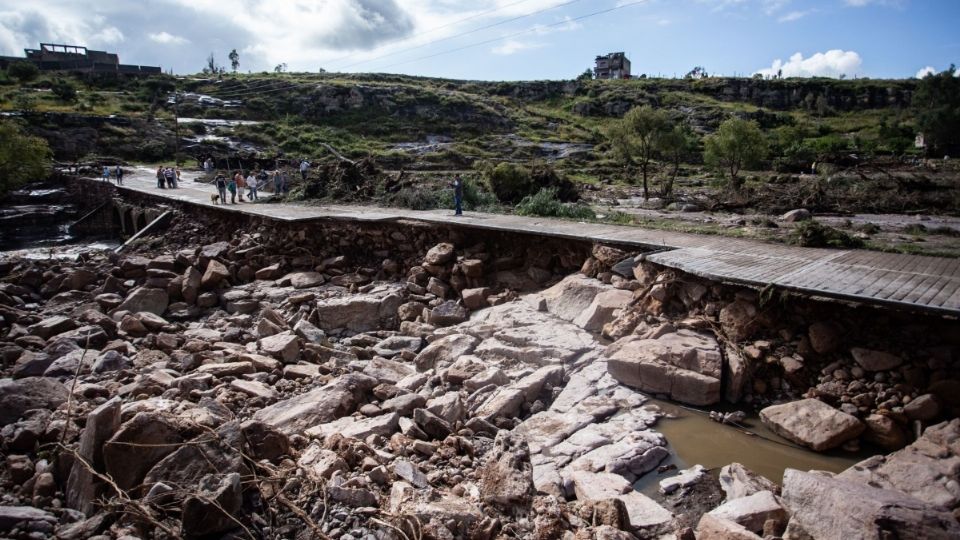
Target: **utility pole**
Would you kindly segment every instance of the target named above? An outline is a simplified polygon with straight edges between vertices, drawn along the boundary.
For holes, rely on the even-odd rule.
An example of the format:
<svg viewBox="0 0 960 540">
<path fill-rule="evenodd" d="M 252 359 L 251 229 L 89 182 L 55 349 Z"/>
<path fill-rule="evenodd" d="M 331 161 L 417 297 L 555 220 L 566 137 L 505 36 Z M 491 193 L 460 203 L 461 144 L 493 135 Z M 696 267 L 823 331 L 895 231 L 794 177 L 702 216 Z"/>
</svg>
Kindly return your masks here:
<svg viewBox="0 0 960 540">
<path fill-rule="evenodd" d="M 174 93 L 174 101 L 175 123 L 175 162 L 177 167 L 181 166 L 180 165 L 180 141 L 179 118 L 178 102 L 179 100 L 177 92 L 175 88 Z"/>
</svg>

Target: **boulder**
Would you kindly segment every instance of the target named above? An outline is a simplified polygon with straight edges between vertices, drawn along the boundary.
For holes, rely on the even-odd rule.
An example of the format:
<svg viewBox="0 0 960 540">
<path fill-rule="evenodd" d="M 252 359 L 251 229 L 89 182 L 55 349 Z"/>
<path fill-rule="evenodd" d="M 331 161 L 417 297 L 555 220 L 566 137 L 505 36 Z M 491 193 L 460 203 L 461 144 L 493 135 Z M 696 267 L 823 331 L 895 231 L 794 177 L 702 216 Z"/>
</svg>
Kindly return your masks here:
<svg viewBox="0 0 960 540">
<path fill-rule="evenodd" d="M 935 506 L 952 510 L 960 508 L 960 426 L 960 418 L 928 427 L 919 439 L 909 446 L 891 454 L 870 457 L 841 473 L 838 478 L 857 481 L 876 487 L 898 491 Z"/>
<path fill-rule="evenodd" d="M 17 380 L 7 379 L 0 379 L 0 427 L 16 422 L 27 410 L 40 409 L 54 410 L 67 400 L 69 393 L 67 387 L 55 380 L 41 377 L 28 377 Z"/>
<path fill-rule="evenodd" d="M 836 351 L 842 343 L 843 337 L 843 332 L 836 324 L 820 321 L 809 326 L 807 335 L 812 349 L 819 354 L 827 354 Z"/>
<path fill-rule="evenodd" d="M 910 420 L 928 421 L 937 417 L 940 413 L 940 406 L 935 396 L 931 394 L 923 394 L 912 400 L 904 406 L 904 412 Z"/>
<path fill-rule="evenodd" d="M 71 318 L 60 316 L 54 316 L 42 320 L 28 327 L 30 334 L 46 339 L 71 330 L 78 326 L 75 320 Z"/>
<path fill-rule="evenodd" d="M 502 431 L 497 434 L 492 451 L 487 454 L 486 461 L 481 467 L 479 471 L 481 497 L 484 502 L 507 509 L 514 507 L 523 507 L 529 504 L 534 494 L 534 489 L 529 447 L 522 436 L 506 431 Z"/>
<path fill-rule="evenodd" d="M 323 274 L 316 272 L 298 272 L 289 274 L 282 279 L 289 280 L 291 285 L 296 289 L 303 289 L 317 287 L 323 284 L 325 281 Z"/>
<path fill-rule="evenodd" d="M 160 413 L 152 412 L 140 412 L 122 426 L 103 446 L 103 454 L 105 470 L 121 489 L 129 490 L 139 485 L 149 470 L 166 456 L 176 450 L 180 444 L 184 442 L 173 420 Z"/>
<path fill-rule="evenodd" d="M 196 303 L 200 290 L 203 275 L 193 266 L 189 266 L 183 275 L 183 280 L 181 284 L 181 294 L 185 302 L 192 305 Z"/>
<path fill-rule="evenodd" d="M 34 523 L 41 522 L 49 525 L 49 531 L 53 532 L 53 527 L 57 522 L 57 517 L 49 512 L 30 506 L 0 506 L 0 532 L 8 532 L 19 526 L 24 526 L 29 531 L 29 524 Z M 45 537 L 41 532 L 40 537 Z"/>
<path fill-rule="evenodd" d="M 873 372 L 880 371 L 886 371 L 897 367 L 902 364 L 902 359 L 898 356 L 886 352 L 873 350 L 862 348 L 854 348 L 850 350 L 854 359 L 864 370 Z"/>
<path fill-rule="evenodd" d="M 625 384 L 649 392 L 665 394 L 678 401 L 701 406 L 715 404 L 720 400 L 722 359 L 718 344 L 714 338 L 707 334 L 683 329 L 652 339 L 643 339 L 638 336 L 629 336 L 614 343 L 606 351 L 608 372 L 617 380 Z"/>
<path fill-rule="evenodd" d="M 230 272 L 224 264 L 216 260 L 211 259 L 208 263 L 204 272 L 201 278 L 200 288 L 208 290 L 214 289 L 230 277 Z"/>
<path fill-rule="evenodd" d="M 258 343 L 260 349 L 264 354 L 275 358 L 287 364 L 294 363 L 297 359 L 300 353 L 300 339 L 292 333 L 288 332 L 281 333 L 260 339 Z"/>
<path fill-rule="evenodd" d="M 436 340 L 421 351 L 414 360 L 417 370 L 422 372 L 432 369 L 442 369 L 454 363 L 462 356 L 471 354 L 480 341 L 477 337 L 464 334 L 452 334 Z"/>
<path fill-rule="evenodd" d="M 366 403 L 369 393 L 378 383 L 376 379 L 357 373 L 348 373 L 321 387 L 262 409 L 256 412 L 253 418 L 262 422 L 288 435 L 299 434 L 309 427 L 330 422 L 355 411 L 360 404 Z"/>
<path fill-rule="evenodd" d="M 103 485 L 88 467 L 101 474 L 105 469 L 103 453 L 103 446 L 114 434 L 120 426 L 120 399 L 115 397 L 93 410 L 87 417 L 86 423 L 80 439 L 77 455 L 85 464 L 75 460 L 69 475 L 66 491 L 66 498 L 68 506 L 90 516 L 95 508 L 94 504 L 102 492 Z"/>
<path fill-rule="evenodd" d="M 900 425 L 888 416 L 877 414 L 872 414 L 863 420 L 867 427 L 864 433 L 864 439 L 868 442 L 872 443 L 888 451 L 898 450 L 906 446 L 908 440 L 906 432 L 902 429 Z"/>
<path fill-rule="evenodd" d="M 199 492 L 194 496 L 187 497 L 183 505 L 181 520 L 182 531 L 186 537 L 201 537 L 223 532 L 236 528 L 238 522 L 235 515 L 239 514 L 243 500 L 240 475 L 236 473 L 223 475 L 210 474 L 202 478 L 196 488 Z"/>
<path fill-rule="evenodd" d="M 742 300 L 736 300 L 723 308 L 720 313 L 719 320 L 722 329 L 727 338 L 733 342 L 739 342 L 750 338 L 757 330 L 759 326 L 757 319 L 759 314 L 757 308 L 753 303 Z"/>
<path fill-rule="evenodd" d="M 816 399 L 805 399 L 797 401 L 768 407 L 760 411 L 760 417 L 764 424 L 780 436 L 817 451 L 829 450 L 857 437 L 864 431 L 865 427 L 857 418 L 842 412 Z"/>
<path fill-rule="evenodd" d="M 752 532 L 759 534 L 763 532 L 765 522 L 770 519 L 786 524 L 788 515 L 772 491 L 760 491 L 753 494 L 728 501 L 720 506 L 709 512 L 710 515 L 737 523 Z"/>
<path fill-rule="evenodd" d="M 600 501 L 613 498 L 621 500 L 626 507 L 632 528 L 645 531 L 649 537 L 656 537 L 656 533 L 668 527 L 673 520 L 672 514 L 653 500 L 639 492 L 635 491 L 629 482 L 622 476 L 610 473 L 596 473 L 585 471 L 574 471 L 571 476 L 576 496 L 579 501 Z"/>
<path fill-rule="evenodd" d="M 132 313 L 147 312 L 162 316 L 168 305 L 169 301 L 169 296 L 166 290 L 160 289 L 140 287 L 132 291 L 125 299 L 117 309 L 117 311 L 128 311 Z"/>
<path fill-rule="evenodd" d="M 575 274 L 566 277 L 555 285 L 535 296 L 545 301 L 548 312 L 566 321 L 573 321 L 585 313 L 590 307 L 598 295 L 604 292 L 616 292 L 617 290 L 597 280 L 579 274 Z"/>
<path fill-rule="evenodd" d="M 763 491 L 779 492 L 779 489 L 775 483 L 764 477 L 748 469 L 740 463 L 732 463 L 721 468 L 719 475 L 719 482 L 721 487 L 725 493 L 728 501 L 747 496 Z"/>
<path fill-rule="evenodd" d="M 431 248 L 424 257 L 424 263 L 430 265 L 442 265 L 452 261 L 455 255 L 455 248 L 453 244 L 447 243 L 440 243 Z"/>
<path fill-rule="evenodd" d="M 793 223 L 810 220 L 812 217 L 810 210 L 799 208 L 787 212 L 780 217 L 781 221 L 788 223 Z"/>
<path fill-rule="evenodd" d="M 414 368 L 408 364 L 378 357 L 375 357 L 364 365 L 362 373 L 378 380 L 379 383 L 394 384 L 415 372 Z"/>
<path fill-rule="evenodd" d="M 324 344 L 327 340 L 326 334 L 320 329 L 305 319 L 302 319 L 295 324 L 293 329 L 294 333 L 308 343 L 319 344 Z"/>
<path fill-rule="evenodd" d="M 453 300 L 448 300 L 430 310 L 427 315 L 426 322 L 439 327 L 452 326 L 466 321 L 469 315 L 466 309 Z"/>
<path fill-rule="evenodd" d="M 952 513 L 897 491 L 877 488 L 851 480 L 831 477 L 823 473 L 809 473 L 788 469 L 784 472 L 782 500 L 791 517 L 785 536 L 789 538 L 824 538 L 878 540 L 892 538 L 953 539 L 960 537 L 960 524 Z"/>
<path fill-rule="evenodd" d="M 732 521 L 707 513 L 702 516 L 697 526 L 696 534 L 696 538 L 700 539 L 715 540 L 762 540 L 762 538 L 740 525 Z"/>
<path fill-rule="evenodd" d="M 616 289 L 612 290 L 606 290 L 597 294 L 585 310 L 572 320 L 574 324 L 590 332 L 599 332 L 608 323 L 612 321 L 619 312 L 633 301 L 633 292 L 626 290 Z"/>
<path fill-rule="evenodd" d="M 399 415 L 395 413 L 389 413 L 367 418 L 361 418 L 350 416 L 340 418 L 332 422 L 312 427 L 305 431 L 305 436 L 323 439 L 335 434 L 359 440 L 364 440 L 371 435 L 377 435 L 388 438 L 399 429 Z"/>
</svg>

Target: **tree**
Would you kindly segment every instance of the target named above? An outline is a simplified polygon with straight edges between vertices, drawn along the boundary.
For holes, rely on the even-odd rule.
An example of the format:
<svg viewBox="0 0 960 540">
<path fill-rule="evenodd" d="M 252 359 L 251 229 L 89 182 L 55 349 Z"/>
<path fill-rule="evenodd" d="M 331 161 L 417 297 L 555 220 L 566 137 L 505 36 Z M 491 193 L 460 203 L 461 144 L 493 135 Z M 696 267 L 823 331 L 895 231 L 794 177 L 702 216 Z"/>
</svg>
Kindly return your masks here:
<svg viewBox="0 0 960 540">
<path fill-rule="evenodd" d="M 202 71 L 205 74 L 217 74 L 219 70 L 218 66 L 216 64 L 215 57 L 212 51 L 207 58 L 206 62 L 207 64 Z"/>
<path fill-rule="evenodd" d="M 732 118 L 723 122 L 717 132 L 706 139 L 705 146 L 705 160 L 708 165 L 730 174 L 730 183 L 734 190 L 739 190 L 742 186 L 742 179 L 738 176 L 742 169 L 754 166 L 767 156 L 767 143 L 757 123 L 737 118 Z"/>
<path fill-rule="evenodd" d="M 286 72 L 287 68 L 287 64 L 286 63 L 282 63 L 275 66 L 274 71 L 276 73 L 282 73 Z"/>
<path fill-rule="evenodd" d="M 671 197 L 673 186 L 679 171 L 680 163 L 692 152 L 696 145 L 696 137 L 686 124 L 678 124 L 659 138 L 658 152 L 673 164 L 673 170 L 668 179 L 664 180 L 661 189 L 661 197 Z"/>
<path fill-rule="evenodd" d="M 960 79 L 956 75 L 956 67 L 952 65 L 943 72 L 925 77 L 919 83 L 912 102 L 917 127 L 924 137 L 927 147 L 930 151 L 946 154 L 960 150 Z"/>
<path fill-rule="evenodd" d="M 686 79 L 701 79 L 709 77 L 709 74 L 703 66 L 696 66 L 683 77 Z"/>
<path fill-rule="evenodd" d="M 232 49 L 228 56 L 231 63 L 232 70 L 235 74 L 237 72 L 240 64 L 239 55 L 236 49 Z"/>
<path fill-rule="evenodd" d="M 656 110 L 649 106 L 631 108 L 625 116 L 610 129 L 608 136 L 614 151 L 626 166 L 637 164 L 641 168 L 644 196 L 644 200 L 649 199 L 648 177 L 649 167 L 660 145 L 660 138 L 672 129 L 672 122 L 668 114 L 661 110 Z"/>
<path fill-rule="evenodd" d="M 31 62 L 23 61 L 18 61 L 13 63 L 8 67 L 7 71 L 10 76 L 15 78 L 22 83 L 30 82 L 38 77 L 39 73 L 39 68 Z"/>
<path fill-rule="evenodd" d="M 576 80 L 581 81 L 592 80 L 594 76 L 593 70 L 590 68 L 588 68 L 576 78 Z"/>
<path fill-rule="evenodd" d="M 64 102 L 69 103 L 76 101 L 77 97 L 77 90 L 70 82 L 59 78 L 54 81 L 51 87 L 51 92 L 59 99 Z"/>
<path fill-rule="evenodd" d="M 42 180 L 46 178 L 51 169 L 51 160 L 52 154 L 46 141 L 42 138 L 31 136 L 23 132 L 19 125 L 10 120 L 1 120 L 0 125 L 0 197 L 8 191 L 28 182 Z"/>
</svg>

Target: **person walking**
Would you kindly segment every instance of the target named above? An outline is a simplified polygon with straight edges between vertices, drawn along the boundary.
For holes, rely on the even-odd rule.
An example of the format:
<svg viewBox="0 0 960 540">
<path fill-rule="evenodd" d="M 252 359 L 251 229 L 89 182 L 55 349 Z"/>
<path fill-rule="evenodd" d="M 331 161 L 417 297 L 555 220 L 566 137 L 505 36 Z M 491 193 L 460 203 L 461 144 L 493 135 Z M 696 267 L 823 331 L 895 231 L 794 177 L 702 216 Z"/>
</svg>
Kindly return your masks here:
<svg viewBox="0 0 960 540">
<path fill-rule="evenodd" d="M 219 204 L 226 204 L 227 181 L 225 175 L 218 173 L 215 178 L 214 181 L 219 197 Z"/>
<path fill-rule="evenodd" d="M 110 177 L 110 173 L 109 166 L 105 165 L 103 167 L 102 176 L 102 180 L 106 182 L 109 182 Z"/>
<path fill-rule="evenodd" d="M 172 168 L 168 167 L 164 169 L 164 177 L 167 187 L 171 189 L 176 188 L 175 174 Z"/>
<path fill-rule="evenodd" d="M 454 190 L 454 194 L 455 216 L 462 216 L 463 182 L 462 177 L 458 174 L 456 174 L 454 180 L 450 185 Z"/>
<path fill-rule="evenodd" d="M 300 162 L 300 171 L 302 180 L 306 181 L 311 163 L 305 159 Z"/>
<path fill-rule="evenodd" d="M 157 188 L 164 189 L 164 185 L 165 179 L 163 167 L 159 165 L 156 173 L 157 181 Z"/>
<path fill-rule="evenodd" d="M 234 176 L 234 181 L 237 187 L 237 190 L 239 202 L 244 202 L 243 194 L 243 190 L 247 187 L 242 173 L 240 170 L 237 170 Z"/>
<path fill-rule="evenodd" d="M 179 185 L 181 177 L 181 171 L 178 165 L 175 169 L 175 186 L 173 187 L 177 187 Z"/>
<path fill-rule="evenodd" d="M 118 164 L 115 169 L 117 185 L 122 185 L 123 183 L 123 171 L 122 167 Z"/>
<path fill-rule="evenodd" d="M 226 188 L 230 192 L 231 198 L 231 204 L 236 204 L 237 186 L 236 178 L 239 174 L 233 176 L 227 183 Z"/>
</svg>

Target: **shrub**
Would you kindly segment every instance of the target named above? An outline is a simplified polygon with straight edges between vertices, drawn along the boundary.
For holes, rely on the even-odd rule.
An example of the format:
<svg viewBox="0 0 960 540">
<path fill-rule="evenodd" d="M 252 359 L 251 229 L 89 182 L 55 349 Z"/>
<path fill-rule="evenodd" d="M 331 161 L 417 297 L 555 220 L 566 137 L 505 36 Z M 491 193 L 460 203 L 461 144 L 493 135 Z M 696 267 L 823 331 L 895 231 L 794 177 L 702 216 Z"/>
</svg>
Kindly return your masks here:
<svg viewBox="0 0 960 540">
<path fill-rule="evenodd" d="M 10 76 L 16 78 L 22 83 L 31 81 L 37 78 L 39 74 L 39 69 L 33 63 L 24 61 L 18 61 L 10 65 L 7 71 Z"/>
<path fill-rule="evenodd" d="M 542 188 L 538 193 L 524 197 L 516 207 L 516 213 L 520 215 L 531 216 L 556 217 L 576 219 L 595 219 L 596 215 L 590 207 L 583 205 L 561 202 L 557 194 L 557 187 Z"/>
<path fill-rule="evenodd" d="M 853 237 L 842 231 L 822 224 L 816 221 L 813 220 L 804 222 L 795 229 L 789 238 L 790 243 L 804 247 L 860 248 L 864 245 L 863 241 Z"/>
<path fill-rule="evenodd" d="M 486 174 L 486 181 L 489 188 L 502 203 L 516 203 L 531 193 L 533 184 L 530 172 L 526 167 L 517 164 L 504 162 L 497 165 Z"/>
<path fill-rule="evenodd" d="M 58 79 L 52 84 L 51 89 L 52 93 L 61 101 L 69 103 L 75 101 L 77 98 L 77 89 L 69 82 L 62 79 Z"/>
</svg>

